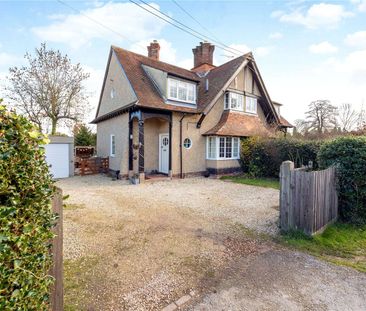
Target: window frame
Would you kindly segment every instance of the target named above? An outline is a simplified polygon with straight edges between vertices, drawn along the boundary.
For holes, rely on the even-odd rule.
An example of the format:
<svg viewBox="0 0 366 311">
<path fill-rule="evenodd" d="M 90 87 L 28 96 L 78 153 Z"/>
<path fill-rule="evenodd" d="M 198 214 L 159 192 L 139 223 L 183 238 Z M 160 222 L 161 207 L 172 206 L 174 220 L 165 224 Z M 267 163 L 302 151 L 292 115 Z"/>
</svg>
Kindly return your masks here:
<svg viewBox="0 0 366 311">
<path fill-rule="evenodd" d="M 110 136 L 110 155 L 111 157 L 115 157 L 116 153 L 116 141 L 115 136 L 116 135 L 112 134 Z"/>
<path fill-rule="evenodd" d="M 206 160 L 236 160 L 240 159 L 240 137 L 222 136 L 207 136 L 206 141 Z M 210 147 L 210 142 L 212 139 L 214 142 L 214 157 L 212 154 Z M 230 150 L 227 150 L 228 146 L 230 146 Z M 230 153 L 230 157 L 226 156 Z M 221 153 L 224 156 L 220 156 Z"/>
<path fill-rule="evenodd" d="M 228 91 L 225 93 L 224 102 L 224 109 L 227 110 L 231 110 L 244 112 L 245 97 L 244 94 L 239 93 L 235 92 Z M 236 107 L 235 109 L 232 105 L 232 101 L 234 98 L 235 96 L 236 98 Z M 240 99 L 241 99 L 241 103 L 240 104 Z"/>
<path fill-rule="evenodd" d="M 245 112 L 251 114 L 257 114 L 257 111 L 258 101 L 257 97 L 254 96 L 250 96 L 246 95 L 245 98 Z M 255 100 L 255 107 L 254 105 L 255 109 L 253 110 L 248 110 L 248 102 L 246 101 L 251 100 L 251 101 Z"/>
<path fill-rule="evenodd" d="M 174 101 L 196 105 L 197 95 L 197 87 L 195 83 L 172 78 L 168 76 L 167 81 L 167 98 Z M 171 96 L 171 94 L 170 90 L 173 83 L 176 83 L 176 97 Z M 179 89 L 184 89 L 185 91 L 185 99 L 179 98 Z M 193 100 L 189 99 L 190 95 L 193 95 Z M 193 94 L 191 94 L 192 92 L 193 90 Z"/>
<path fill-rule="evenodd" d="M 193 145 L 192 140 L 191 138 L 187 137 L 183 140 L 183 147 L 188 150 L 191 149 L 192 145 Z M 186 147 L 185 144 L 186 140 L 189 140 L 190 143 L 189 147 Z"/>
</svg>

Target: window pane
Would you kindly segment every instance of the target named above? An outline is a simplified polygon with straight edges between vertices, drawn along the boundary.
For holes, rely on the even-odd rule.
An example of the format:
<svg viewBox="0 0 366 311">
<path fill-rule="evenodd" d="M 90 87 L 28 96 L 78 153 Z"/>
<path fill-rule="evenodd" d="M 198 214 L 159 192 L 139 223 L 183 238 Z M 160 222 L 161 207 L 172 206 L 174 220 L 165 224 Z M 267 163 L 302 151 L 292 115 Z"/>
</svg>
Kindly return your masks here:
<svg viewBox="0 0 366 311">
<path fill-rule="evenodd" d="M 232 156 L 232 138 L 230 137 L 226 137 L 226 152 L 225 157 L 227 158 L 231 158 Z"/>
<path fill-rule="evenodd" d="M 226 157 L 225 156 L 225 137 L 220 137 L 219 153 L 219 157 L 222 158 Z"/>
<path fill-rule="evenodd" d="M 257 106 L 257 99 L 252 97 L 248 97 L 247 95 L 246 100 L 246 110 L 247 112 L 256 113 L 257 109 L 256 110 Z"/>
<path fill-rule="evenodd" d="M 195 101 L 195 86 L 192 84 L 188 84 L 188 101 L 192 101 L 191 102 Z"/>
<path fill-rule="evenodd" d="M 231 109 L 237 109 L 238 101 L 238 95 L 234 93 L 232 93 L 231 96 Z"/>
<path fill-rule="evenodd" d="M 170 88 L 169 93 L 169 97 L 173 98 L 177 98 L 177 81 L 171 80 L 170 78 L 169 83 Z"/>
<path fill-rule="evenodd" d="M 229 109 L 230 95 L 230 94 L 228 91 L 225 95 L 225 109 Z"/>
<path fill-rule="evenodd" d="M 233 138 L 233 157 L 236 158 L 239 156 L 239 139 L 237 138 Z"/>
<path fill-rule="evenodd" d="M 208 158 L 214 158 L 212 159 L 216 158 L 216 138 L 214 137 L 209 137 L 208 140 Z"/>
<path fill-rule="evenodd" d="M 181 100 L 186 101 L 187 99 L 187 87 L 186 83 L 182 82 L 179 82 L 178 87 L 178 99 Z"/>
</svg>

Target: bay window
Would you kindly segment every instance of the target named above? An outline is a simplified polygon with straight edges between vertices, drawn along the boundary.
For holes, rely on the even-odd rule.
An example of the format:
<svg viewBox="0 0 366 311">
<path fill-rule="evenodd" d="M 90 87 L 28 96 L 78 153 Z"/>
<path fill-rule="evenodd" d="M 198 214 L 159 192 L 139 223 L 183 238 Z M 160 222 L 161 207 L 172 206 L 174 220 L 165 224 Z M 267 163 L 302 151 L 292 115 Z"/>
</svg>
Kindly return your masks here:
<svg viewBox="0 0 366 311">
<path fill-rule="evenodd" d="M 211 136 L 207 138 L 207 153 L 206 158 L 212 160 L 235 159 L 239 159 L 239 148 L 240 139 L 237 137 L 225 137 Z"/>
<path fill-rule="evenodd" d="M 185 102 L 187 103 L 194 104 L 196 103 L 196 85 L 193 83 L 182 81 L 177 79 L 169 78 L 168 79 L 168 99 Z"/>
<path fill-rule="evenodd" d="M 225 109 L 230 109 L 234 110 L 243 111 L 244 109 L 243 110 L 244 95 L 232 92 L 226 92 L 225 95 Z"/>
</svg>

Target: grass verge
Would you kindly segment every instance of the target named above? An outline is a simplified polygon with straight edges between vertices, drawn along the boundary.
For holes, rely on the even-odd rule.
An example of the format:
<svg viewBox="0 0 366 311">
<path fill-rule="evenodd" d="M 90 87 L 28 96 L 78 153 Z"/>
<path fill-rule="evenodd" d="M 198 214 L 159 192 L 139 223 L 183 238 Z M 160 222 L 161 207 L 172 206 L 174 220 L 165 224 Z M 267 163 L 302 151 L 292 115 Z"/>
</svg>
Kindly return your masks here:
<svg viewBox="0 0 366 311">
<path fill-rule="evenodd" d="M 246 176 L 240 175 L 242 176 L 223 176 L 219 179 L 224 180 L 229 180 L 237 183 L 249 185 L 263 187 L 277 189 L 279 189 L 279 181 L 278 179 L 270 178 L 253 178 Z"/>
<path fill-rule="evenodd" d="M 290 232 L 282 236 L 282 242 L 299 250 L 304 251 L 339 265 L 349 266 L 358 270 L 366 273 L 366 226 L 357 226 L 341 223 L 338 223 L 331 225 L 321 234 L 310 237 L 301 232 L 297 231 Z"/>
</svg>

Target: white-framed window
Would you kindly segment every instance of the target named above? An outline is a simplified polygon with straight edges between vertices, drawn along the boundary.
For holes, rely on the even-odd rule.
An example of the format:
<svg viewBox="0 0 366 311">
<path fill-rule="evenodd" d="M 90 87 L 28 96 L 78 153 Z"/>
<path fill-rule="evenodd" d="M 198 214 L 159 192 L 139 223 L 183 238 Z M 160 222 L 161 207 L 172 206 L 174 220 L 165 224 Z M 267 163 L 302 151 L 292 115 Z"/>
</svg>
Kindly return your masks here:
<svg viewBox="0 0 366 311">
<path fill-rule="evenodd" d="M 240 158 L 240 139 L 237 137 L 228 137 L 208 136 L 207 139 L 207 151 L 206 158 L 210 160 L 238 159 Z"/>
<path fill-rule="evenodd" d="M 230 109 L 234 110 L 243 111 L 244 109 L 243 105 L 244 101 L 244 95 L 232 92 L 226 92 L 225 95 L 225 109 Z"/>
<path fill-rule="evenodd" d="M 192 142 L 190 138 L 185 138 L 183 144 L 183 145 L 186 149 L 190 149 L 192 146 Z"/>
<path fill-rule="evenodd" d="M 246 96 L 246 101 L 245 112 L 256 114 L 257 112 L 257 98 L 249 96 Z"/>
<path fill-rule="evenodd" d="M 186 82 L 179 80 L 171 78 L 168 78 L 168 99 L 185 102 L 187 103 L 194 104 L 196 103 L 196 86 L 194 83 Z"/>
<path fill-rule="evenodd" d="M 112 134 L 110 136 L 110 156 L 113 157 L 115 156 L 116 147 L 115 136 L 116 135 Z"/>
</svg>

